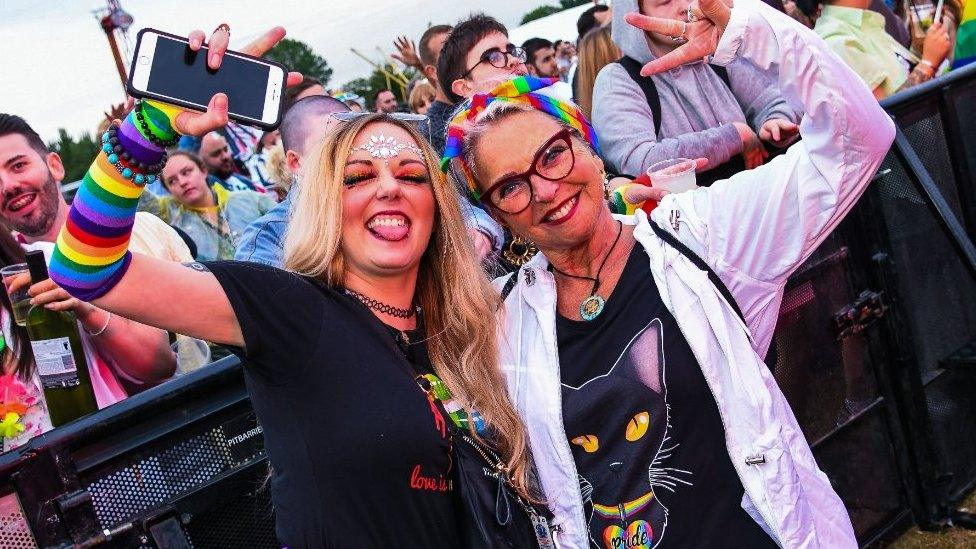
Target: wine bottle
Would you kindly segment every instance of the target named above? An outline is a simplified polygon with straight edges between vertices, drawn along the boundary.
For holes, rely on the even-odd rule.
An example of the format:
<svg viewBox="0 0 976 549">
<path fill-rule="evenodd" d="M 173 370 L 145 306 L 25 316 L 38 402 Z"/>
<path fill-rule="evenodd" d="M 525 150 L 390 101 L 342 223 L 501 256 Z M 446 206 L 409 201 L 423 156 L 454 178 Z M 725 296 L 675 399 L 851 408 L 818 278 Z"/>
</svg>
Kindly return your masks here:
<svg viewBox="0 0 976 549">
<path fill-rule="evenodd" d="M 71 312 L 51 311 L 42 306 L 34 306 L 28 311 L 26 325 L 52 425 L 56 427 L 98 410 L 91 382 L 90 375 L 75 317 Z M 25 255 L 33 284 L 49 279 L 43 251 L 32 251 Z"/>
</svg>

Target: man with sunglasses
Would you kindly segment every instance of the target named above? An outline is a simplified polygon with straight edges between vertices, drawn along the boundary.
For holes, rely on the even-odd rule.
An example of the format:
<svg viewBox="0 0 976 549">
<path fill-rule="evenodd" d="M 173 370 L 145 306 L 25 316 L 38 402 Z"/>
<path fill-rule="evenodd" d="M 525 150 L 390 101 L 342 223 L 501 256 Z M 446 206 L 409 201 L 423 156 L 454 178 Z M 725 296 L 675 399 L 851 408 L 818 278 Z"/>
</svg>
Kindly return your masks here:
<svg viewBox="0 0 976 549">
<path fill-rule="evenodd" d="M 502 82 L 515 77 L 528 74 L 525 51 L 509 42 L 507 27 L 486 14 L 475 14 L 454 26 L 441 47 L 437 61 L 437 84 L 443 94 L 454 106 L 478 93 L 489 91 Z M 479 219 L 478 227 L 471 230 L 472 239 L 479 256 L 483 258 L 500 249 L 505 238 L 500 226 L 485 214 L 485 220 L 481 215 L 484 211 L 463 199 L 462 208 L 473 210 L 466 215 Z M 430 132 L 439 136 L 431 139 L 439 153 L 443 153 L 444 136 L 450 116 L 446 116 L 439 125 L 431 121 Z M 460 190 L 463 197 L 466 191 Z"/>
<path fill-rule="evenodd" d="M 483 14 L 475 14 L 455 26 L 442 47 L 437 68 L 438 80 L 450 100 L 456 104 L 479 93 L 489 91 L 501 82 L 528 73 L 525 51 L 509 42 L 507 28 L 495 19 Z"/>
</svg>

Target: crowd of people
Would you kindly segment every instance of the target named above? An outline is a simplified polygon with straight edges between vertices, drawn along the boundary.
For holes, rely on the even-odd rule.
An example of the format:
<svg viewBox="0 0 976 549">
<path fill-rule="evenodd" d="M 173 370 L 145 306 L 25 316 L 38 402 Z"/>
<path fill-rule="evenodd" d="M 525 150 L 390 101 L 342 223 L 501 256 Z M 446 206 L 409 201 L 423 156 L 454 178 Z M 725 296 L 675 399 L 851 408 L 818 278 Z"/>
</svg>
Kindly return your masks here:
<svg viewBox="0 0 976 549">
<path fill-rule="evenodd" d="M 857 546 L 846 509 L 820 468 L 763 359 L 770 345 L 786 280 L 845 216 L 869 183 L 893 139 L 893 126 L 877 100 L 947 71 L 962 7 L 953 0 L 921 8 L 918 2 L 736 0 L 733 8 L 722 0 L 617 0 L 582 12 L 573 41 L 537 37 L 513 45 L 505 25 L 485 13 L 428 28 L 417 40 L 397 39 L 395 57 L 421 74 L 402 99 L 386 88 L 365 99 L 291 72 L 279 129 L 264 132 L 228 120 L 227 96 L 216 94 L 204 114 L 143 100 L 103 129 L 103 146 L 70 205 L 58 191 L 65 172 L 61 162 L 20 114 L 0 114 L 0 257 L 5 265 L 22 262 L 25 250 L 45 250 L 52 279 L 30 287 L 33 305 L 75 313 L 100 408 L 187 371 L 174 348 L 198 338 L 241 356 L 251 400 L 264 429 L 279 540 L 288 547 L 396 544 L 423 547 L 477 546 L 464 515 L 478 511 L 459 494 L 457 446 L 470 435 L 500 457 L 496 474 L 531 519 L 537 546 L 594 547 Z M 0 309 L 5 344 L 2 383 L 22 406 L 3 448 L 9 451 L 51 428 L 27 332 L 14 322 L 7 298 Z M 672 159 L 692 159 L 700 189 L 674 194 L 655 186 L 648 167 Z M 189 47 L 225 50 L 231 33 L 223 24 L 209 38 L 194 30 Z M 285 35 L 278 27 L 240 51 L 260 56 Z M 221 54 L 207 60 L 218 71 Z"/>
</svg>

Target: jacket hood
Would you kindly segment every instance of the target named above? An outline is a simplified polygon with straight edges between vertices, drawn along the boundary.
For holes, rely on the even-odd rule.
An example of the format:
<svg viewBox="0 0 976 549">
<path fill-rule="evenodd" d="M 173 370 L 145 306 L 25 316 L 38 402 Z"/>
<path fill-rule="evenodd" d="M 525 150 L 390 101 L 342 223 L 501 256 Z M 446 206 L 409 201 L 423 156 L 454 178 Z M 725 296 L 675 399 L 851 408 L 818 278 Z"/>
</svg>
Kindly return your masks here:
<svg viewBox="0 0 976 549">
<path fill-rule="evenodd" d="M 639 0 L 613 0 L 612 39 L 618 46 L 623 54 L 636 60 L 643 64 L 649 62 L 655 58 L 650 50 L 645 32 L 630 25 L 623 18 L 628 13 L 639 12 Z"/>
</svg>

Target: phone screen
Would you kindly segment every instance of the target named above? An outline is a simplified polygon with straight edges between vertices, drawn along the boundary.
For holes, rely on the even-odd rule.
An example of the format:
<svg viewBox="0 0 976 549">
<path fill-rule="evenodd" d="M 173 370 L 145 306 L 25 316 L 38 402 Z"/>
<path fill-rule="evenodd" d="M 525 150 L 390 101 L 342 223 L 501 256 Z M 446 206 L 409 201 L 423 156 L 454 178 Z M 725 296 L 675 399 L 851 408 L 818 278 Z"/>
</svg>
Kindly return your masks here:
<svg viewBox="0 0 976 549">
<path fill-rule="evenodd" d="M 222 92 L 227 95 L 231 112 L 255 120 L 262 120 L 270 69 L 268 65 L 237 57 L 231 54 L 225 55 L 218 72 L 208 70 L 206 59 L 209 50 L 205 47 L 196 52 L 190 52 L 186 43 L 163 36 L 158 37 L 146 91 L 197 104 L 205 107 L 215 93 Z"/>
</svg>

